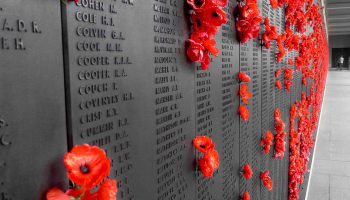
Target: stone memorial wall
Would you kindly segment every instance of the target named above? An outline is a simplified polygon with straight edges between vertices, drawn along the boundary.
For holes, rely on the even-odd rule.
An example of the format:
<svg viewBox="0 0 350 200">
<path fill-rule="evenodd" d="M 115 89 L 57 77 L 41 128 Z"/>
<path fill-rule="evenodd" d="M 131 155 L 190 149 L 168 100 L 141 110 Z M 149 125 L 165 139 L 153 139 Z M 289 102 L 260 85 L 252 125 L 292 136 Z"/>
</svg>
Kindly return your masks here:
<svg viewBox="0 0 350 200">
<path fill-rule="evenodd" d="M 65 108 L 64 78 L 60 13 L 60 2 L 43 0 L 1 0 L 0 5 L 0 88 L 1 92 L 0 99 L 0 200 L 36 199 L 43 198 L 44 192 L 52 185 L 62 186 L 67 185 L 64 168 L 62 164 L 62 156 L 68 149 L 67 142 Z"/>
<path fill-rule="evenodd" d="M 286 151 L 283 159 L 272 159 L 273 151 L 268 155 L 263 154 L 260 142 L 266 130 L 274 130 L 274 111 L 277 107 L 281 109 L 283 120 L 289 129 L 290 106 L 301 97 L 301 91 L 308 91 L 306 87 L 301 85 L 301 73 L 294 73 L 292 91 L 278 90 L 275 86 L 275 70 L 286 68 L 288 58 L 295 58 L 296 52 L 289 52 L 281 63 L 276 63 L 275 55 L 278 51 L 277 45 L 273 42 L 270 49 L 263 48 L 261 38 L 256 38 L 243 44 L 239 42 L 235 27 L 237 0 L 229 0 L 225 9 L 229 21 L 221 27 L 215 39 L 221 52 L 218 57 L 212 57 L 209 70 L 202 70 L 199 64 L 187 60 L 185 44 L 191 30 L 188 6 L 184 0 L 80 0 L 76 3 L 56 0 L 1 0 L 0 8 L 0 200 L 44 199 L 47 189 L 54 186 L 64 188 L 68 187 L 62 160 L 64 153 L 75 145 L 86 143 L 99 146 L 106 151 L 112 162 L 110 177 L 118 180 L 118 200 L 238 200 L 244 191 L 250 191 L 251 199 L 288 200 L 288 136 L 286 136 Z M 204 178 L 196 165 L 196 159 L 200 157 L 191 144 L 196 135 L 208 135 L 214 140 L 220 157 L 220 166 L 211 179 Z M 240 85 L 237 75 L 241 70 L 253 79 L 248 85 L 252 94 L 248 108 L 250 112 L 249 122 L 241 120 L 236 108 L 243 103 L 237 95 Z M 270 17 L 270 23 L 278 26 L 280 32 L 284 30 L 284 10 L 271 8 L 269 2 L 260 0 L 258 3 L 262 17 Z M 270 170 L 270 175 L 274 183 L 274 190 L 268 191 L 261 182 L 259 174 L 266 169 Z M 239 174 L 244 163 L 249 163 L 256 175 L 248 182 Z"/>
</svg>

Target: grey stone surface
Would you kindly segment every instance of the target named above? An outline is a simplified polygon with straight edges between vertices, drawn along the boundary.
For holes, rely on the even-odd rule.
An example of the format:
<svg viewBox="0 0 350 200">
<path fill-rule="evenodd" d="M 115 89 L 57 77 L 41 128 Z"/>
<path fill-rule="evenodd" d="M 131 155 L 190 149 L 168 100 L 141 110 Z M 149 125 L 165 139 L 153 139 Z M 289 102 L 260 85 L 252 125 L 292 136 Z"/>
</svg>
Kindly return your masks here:
<svg viewBox="0 0 350 200">
<path fill-rule="evenodd" d="M 349 104 L 350 100 L 350 72 L 346 71 L 330 71 L 328 76 L 321 121 L 315 154 L 314 166 L 313 167 L 307 200 L 321 200 L 325 199 L 330 200 L 350 200 L 350 116 L 350 108 Z"/>
</svg>

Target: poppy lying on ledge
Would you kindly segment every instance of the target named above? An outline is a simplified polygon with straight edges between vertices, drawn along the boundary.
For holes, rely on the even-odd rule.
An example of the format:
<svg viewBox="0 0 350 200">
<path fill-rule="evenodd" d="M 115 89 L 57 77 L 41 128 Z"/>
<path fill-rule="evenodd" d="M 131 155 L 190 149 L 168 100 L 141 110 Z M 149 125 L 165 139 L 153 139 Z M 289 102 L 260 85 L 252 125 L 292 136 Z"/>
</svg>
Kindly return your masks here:
<svg viewBox="0 0 350 200">
<path fill-rule="evenodd" d="M 110 159 L 106 155 L 105 151 L 96 146 L 90 146 L 87 144 L 74 146 L 71 151 L 64 156 L 64 164 L 68 172 L 67 174 L 69 179 L 73 182 L 75 187 L 65 192 L 65 193 L 57 188 L 53 188 L 48 191 L 46 196 L 48 200 L 70 200 L 74 199 L 89 200 L 116 200 L 117 186 L 117 182 L 114 180 L 106 179 L 109 173 L 111 165 Z M 99 186 L 98 190 L 94 189 Z M 93 188 L 94 193 L 91 192 Z"/>
<path fill-rule="evenodd" d="M 204 153 L 204 156 L 198 160 L 198 165 L 201 172 L 204 177 L 212 177 L 214 171 L 218 169 L 219 165 L 220 165 L 218 152 L 213 148 L 215 148 L 215 144 L 212 140 L 212 139 L 206 136 L 196 136 L 192 141 L 193 144 L 196 149 L 201 152 Z"/>
</svg>

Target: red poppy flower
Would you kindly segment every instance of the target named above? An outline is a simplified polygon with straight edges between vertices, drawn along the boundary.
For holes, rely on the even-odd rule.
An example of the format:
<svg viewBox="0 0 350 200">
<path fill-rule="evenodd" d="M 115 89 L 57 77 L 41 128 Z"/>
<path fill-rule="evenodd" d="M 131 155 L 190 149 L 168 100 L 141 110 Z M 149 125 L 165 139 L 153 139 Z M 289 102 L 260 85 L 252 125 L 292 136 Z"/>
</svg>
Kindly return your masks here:
<svg viewBox="0 0 350 200">
<path fill-rule="evenodd" d="M 305 64 L 302 58 L 298 56 L 298 57 L 295 58 L 295 60 L 296 70 L 299 71 Z"/>
<path fill-rule="evenodd" d="M 277 79 L 275 82 L 275 85 L 279 90 L 282 89 L 282 85 L 280 80 Z"/>
<path fill-rule="evenodd" d="M 46 194 L 46 199 L 49 200 L 71 200 L 71 198 L 66 194 L 64 192 L 57 188 L 53 188 L 49 190 Z"/>
<path fill-rule="evenodd" d="M 289 79 L 289 80 L 293 79 L 293 70 L 290 68 L 285 68 L 284 73 L 285 77 L 284 75 L 285 79 Z"/>
<path fill-rule="evenodd" d="M 246 178 L 244 179 L 248 180 L 252 178 L 253 172 L 249 164 L 246 163 L 243 168 L 243 172 L 242 175 Z"/>
<path fill-rule="evenodd" d="M 281 111 L 277 108 L 276 108 L 274 113 L 275 123 L 275 128 L 277 133 L 274 138 L 275 142 L 275 151 L 274 158 L 282 158 L 284 157 L 285 147 L 285 143 L 284 139 L 285 135 L 284 128 L 285 130 L 285 125 L 281 117 Z"/>
<path fill-rule="evenodd" d="M 243 72 L 239 72 L 238 75 L 239 80 L 243 82 L 250 82 L 251 80 L 251 79 L 247 74 Z"/>
<path fill-rule="evenodd" d="M 201 171 L 203 176 L 206 177 L 212 177 L 213 174 L 216 169 L 218 169 L 219 165 L 220 165 L 219 160 L 218 152 L 216 150 L 212 150 L 204 154 L 204 156 L 198 160 L 198 164 L 199 168 Z"/>
<path fill-rule="evenodd" d="M 206 153 L 214 149 L 215 147 L 215 145 L 211 138 L 206 136 L 196 136 L 192 141 L 195 148 L 199 151 L 203 153 Z"/>
<path fill-rule="evenodd" d="M 284 138 L 286 134 L 287 133 L 284 132 L 276 134 L 274 140 L 275 138 L 275 149 L 274 158 L 280 158 L 280 159 L 284 157 L 285 147 L 285 143 Z"/>
<path fill-rule="evenodd" d="M 261 142 L 260 140 L 260 144 L 263 148 L 263 150 L 264 154 L 268 154 L 270 150 L 273 143 L 274 137 L 274 136 L 271 131 L 266 131 L 265 134 L 265 138 L 262 138 Z"/>
<path fill-rule="evenodd" d="M 187 0 L 187 3 L 195 10 L 200 9 L 205 6 L 206 0 Z"/>
<path fill-rule="evenodd" d="M 99 189 L 97 193 L 97 199 L 100 200 L 115 200 L 117 199 L 116 194 L 117 196 L 118 187 L 117 189 L 117 184 L 116 180 L 106 179 L 102 184 Z"/>
<path fill-rule="evenodd" d="M 199 14 L 200 18 L 203 19 L 209 24 L 213 26 L 220 26 L 223 24 L 227 23 L 227 17 L 226 12 L 225 12 L 217 6 L 211 6 L 204 11 Z"/>
<path fill-rule="evenodd" d="M 273 9 L 277 8 L 278 6 L 278 1 L 276 0 L 270 0 L 270 4 Z"/>
<path fill-rule="evenodd" d="M 283 121 L 280 117 L 275 117 L 275 128 L 277 133 L 280 133 L 284 131 L 285 125 Z"/>
<path fill-rule="evenodd" d="M 78 3 L 79 0 L 67 0 L 70 2 L 75 1 L 73 2 Z"/>
<path fill-rule="evenodd" d="M 203 43 L 205 41 L 210 39 L 210 37 L 208 33 L 209 32 L 193 32 L 192 34 L 191 32 L 190 39 L 191 39 L 198 43 Z"/>
<path fill-rule="evenodd" d="M 247 1 L 245 5 L 241 4 L 238 5 L 239 13 L 240 17 L 243 19 L 252 19 L 259 16 L 260 15 L 260 11 L 258 6 L 256 2 L 248 3 Z"/>
<path fill-rule="evenodd" d="M 284 74 L 284 78 L 285 78 L 284 82 L 286 89 L 290 92 L 292 84 L 294 83 L 292 82 L 293 76 L 293 70 L 289 68 L 285 68 Z"/>
<path fill-rule="evenodd" d="M 244 43 L 251 39 L 258 37 L 259 32 L 260 28 L 255 24 L 251 22 L 253 21 L 244 20 L 240 20 L 236 22 L 236 30 L 238 31 L 241 44 L 242 43 Z"/>
<path fill-rule="evenodd" d="M 285 41 L 285 35 L 283 34 L 284 35 L 279 35 L 277 38 L 277 44 L 279 51 L 279 53 L 277 53 L 277 62 L 280 62 L 285 55 L 285 50 L 283 44 L 284 39 Z"/>
<path fill-rule="evenodd" d="M 268 190 L 272 190 L 273 186 L 273 183 L 270 177 L 269 176 L 269 170 L 267 170 L 265 171 L 260 174 L 260 178 L 263 182 L 263 183 Z"/>
<path fill-rule="evenodd" d="M 81 186 L 88 190 L 93 187 L 97 186 L 104 178 L 108 176 L 110 169 L 110 160 L 106 157 L 106 153 L 101 149 L 96 146 L 90 146 L 87 144 L 82 145 L 78 145 L 74 147 L 71 151 L 64 156 L 64 164 L 68 172 L 68 176 L 70 180 L 76 184 Z"/>
<path fill-rule="evenodd" d="M 242 200 L 250 200 L 250 195 L 248 191 L 245 191 L 243 194 Z"/>
<path fill-rule="evenodd" d="M 242 119 L 242 120 L 247 121 L 248 121 L 249 117 L 249 111 L 246 106 L 242 105 L 240 105 L 239 108 L 239 112 Z"/>
<path fill-rule="evenodd" d="M 249 99 L 251 98 L 251 94 L 248 90 L 248 88 L 247 84 L 243 84 L 240 86 L 239 95 L 241 98 L 244 104 L 248 104 Z"/>
<path fill-rule="evenodd" d="M 217 56 L 220 51 L 216 46 L 215 48 L 216 41 L 214 39 L 211 39 L 203 41 L 203 45 L 206 49 L 206 50 L 212 54 L 212 55 Z"/>
<path fill-rule="evenodd" d="M 285 79 L 284 82 L 284 84 L 288 92 L 289 91 L 290 92 L 291 91 L 291 87 L 293 83 L 291 80 L 289 80 Z"/>
<path fill-rule="evenodd" d="M 275 77 L 277 77 L 282 73 L 282 69 L 279 69 L 275 71 Z"/>
<path fill-rule="evenodd" d="M 276 108 L 274 112 L 275 126 L 275 130 L 276 128 L 277 133 L 280 133 L 284 131 L 285 127 L 285 125 L 282 119 L 281 118 L 281 112 L 279 108 Z"/>
<path fill-rule="evenodd" d="M 216 34 L 218 30 L 218 27 L 211 24 L 210 24 L 201 17 L 201 15 L 197 14 L 192 14 L 191 16 L 191 20 L 193 24 L 194 33 L 207 33 L 210 38 L 215 37 Z"/>
<path fill-rule="evenodd" d="M 189 47 L 187 49 L 187 55 L 190 60 L 194 62 L 199 62 L 203 60 L 204 56 L 204 50 L 205 50 L 204 46 L 199 43 L 196 42 L 196 41 L 189 39 L 186 41 L 189 43 Z"/>
</svg>

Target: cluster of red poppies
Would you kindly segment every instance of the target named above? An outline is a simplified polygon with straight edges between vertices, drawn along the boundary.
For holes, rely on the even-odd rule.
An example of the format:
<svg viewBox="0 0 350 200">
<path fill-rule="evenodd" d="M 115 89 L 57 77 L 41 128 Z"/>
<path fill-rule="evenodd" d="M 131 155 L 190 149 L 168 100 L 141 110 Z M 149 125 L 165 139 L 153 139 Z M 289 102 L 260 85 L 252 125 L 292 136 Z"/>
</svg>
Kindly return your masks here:
<svg viewBox="0 0 350 200">
<path fill-rule="evenodd" d="M 298 199 L 299 188 L 298 185 L 303 183 L 303 174 L 306 173 L 309 154 L 309 149 L 308 151 L 305 147 L 306 144 L 310 149 L 314 145 L 309 143 L 313 140 L 309 137 L 311 137 L 312 131 L 310 127 L 310 123 L 308 107 L 309 107 L 305 92 L 303 92 L 301 101 L 296 103 L 292 105 L 290 112 L 291 116 L 290 120 L 293 126 L 290 127 L 290 155 L 289 174 L 290 178 L 289 185 L 289 199 Z M 298 126 L 298 130 L 294 130 L 294 121 L 297 116 L 299 119 Z"/>
<path fill-rule="evenodd" d="M 57 188 L 53 188 L 48 191 L 46 195 L 47 200 L 69 200 L 73 199 L 88 200 L 116 200 L 117 188 L 117 184 L 116 180 L 112 180 L 107 178 L 110 170 L 110 159 L 106 157 L 106 152 L 96 146 L 90 146 L 87 144 L 83 144 L 85 145 L 76 146 L 68 153 L 64 157 L 64 164 L 68 172 L 68 177 L 73 183 L 74 188 L 68 190 L 64 192 Z M 96 190 L 96 186 L 99 186 L 98 190 Z"/>
<path fill-rule="evenodd" d="M 281 62 L 286 53 L 286 48 L 289 52 L 294 50 L 298 52 L 298 56 L 293 60 L 288 58 L 288 65 L 296 65 L 296 71 L 301 71 L 302 75 L 302 85 L 308 85 L 308 80 L 312 80 L 308 98 L 303 92 L 301 101 L 291 106 L 290 133 L 290 156 L 289 179 L 289 200 L 295 200 L 298 198 L 299 186 L 303 181 L 303 176 L 307 172 L 308 158 L 314 142 L 312 136 L 313 131 L 316 129 L 321 105 L 328 66 L 328 46 L 322 16 L 319 5 L 314 4 L 312 0 L 269 0 L 272 8 L 285 8 L 285 33 L 279 34 L 275 26 L 271 26 L 267 17 L 264 21 L 265 31 L 262 36 L 265 48 L 270 48 L 271 41 L 275 40 L 279 51 L 276 55 L 276 61 Z M 240 36 L 241 44 L 250 39 L 258 37 L 259 29 L 259 24 L 261 19 L 259 10 L 255 0 L 247 0 L 246 3 L 240 2 L 238 6 L 239 13 L 236 28 Z M 275 138 L 271 132 L 267 131 L 259 144 L 264 147 L 264 153 L 268 154 L 270 147 L 275 139 L 275 158 L 282 158 L 285 152 L 284 129 L 285 125 L 281 118 L 280 111 L 277 109 L 275 113 L 275 128 L 277 133 Z M 289 92 L 293 83 L 293 70 L 290 68 L 285 68 L 284 73 L 284 85 Z M 247 118 L 248 109 L 244 105 L 239 108 L 242 118 Z M 244 102 L 247 102 L 244 92 L 247 86 L 242 86 L 240 94 Z M 282 89 L 282 84 L 280 80 L 276 78 L 275 85 L 278 89 Z M 294 129 L 294 121 L 297 116 L 299 118 L 298 125 L 298 130 Z M 312 27 L 312 33 L 306 33 L 307 23 Z M 278 78 L 282 72 L 282 68 L 275 72 L 275 77 Z M 295 28 L 297 32 L 291 31 Z M 266 173 L 262 175 L 265 177 Z M 310 114 L 309 110 L 312 110 Z"/>
<path fill-rule="evenodd" d="M 285 49 L 286 47 L 288 51 L 299 50 L 299 45 L 300 37 L 296 34 L 294 34 L 290 27 L 287 27 L 285 30 L 285 38 L 284 43 Z M 288 62 L 289 65 L 293 65 L 293 60 L 291 59 L 289 59 Z"/>
<path fill-rule="evenodd" d="M 262 39 L 265 47 L 269 50 L 271 41 L 275 40 L 277 44 L 279 51 L 276 55 L 276 61 L 279 62 L 281 61 L 285 54 L 286 53 L 284 47 L 283 48 L 283 43 L 286 39 L 286 34 L 279 34 L 276 26 L 271 26 L 268 18 L 265 18 L 264 21 L 265 28 L 265 32 L 262 35 Z"/>
<path fill-rule="evenodd" d="M 268 154 L 270 151 L 271 147 L 273 143 L 274 137 L 273 133 L 270 131 L 266 131 L 265 134 L 265 138 L 262 138 L 260 142 L 260 144 L 263 148 L 263 152 L 264 154 Z"/>
<path fill-rule="evenodd" d="M 270 42 L 277 39 L 279 35 L 277 28 L 277 26 L 271 26 L 268 18 L 265 18 L 264 21 L 265 28 L 265 32 L 262 35 L 262 39 L 264 43 L 264 46 L 268 49 L 270 48 L 271 44 Z"/>
<path fill-rule="evenodd" d="M 265 31 L 262 35 L 262 39 L 264 43 L 264 45 L 268 50 L 270 47 L 270 42 L 274 40 L 276 41 L 279 51 L 276 55 L 276 61 L 279 62 L 281 61 L 284 56 L 285 56 L 286 52 L 283 45 L 284 42 L 290 42 L 287 37 L 288 36 L 285 32 L 285 34 L 279 34 L 276 26 L 271 26 L 268 18 L 265 18 L 264 23 L 265 27 Z"/>
<path fill-rule="evenodd" d="M 245 84 L 251 81 L 251 79 L 248 75 L 243 72 L 239 72 L 237 76 L 240 81 L 246 83 L 242 83 L 239 90 L 238 94 L 241 98 L 243 102 L 244 103 L 240 105 L 238 109 L 238 111 L 243 121 L 248 121 L 249 117 L 249 111 L 247 107 L 245 106 L 249 104 L 249 99 L 250 99 L 252 95 L 250 91 L 248 90 L 248 86 L 249 85 Z"/>
<path fill-rule="evenodd" d="M 293 78 L 293 70 L 290 68 L 285 68 L 284 73 L 284 83 L 285 87 L 289 92 L 291 91 L 291 87 L 293 84 L 292 80 Z M 275 84 L 275 85 L 279 90 L 282 89 L 282 84 L 280 80 L 278 79 L 276 79 Z M 278 78 L 281 73 L 282 73 L 282 69 L 279 69 L 275 71 L 275 77 Z M 292 60 L 288 60 L 290 61 Z M 292 62 L 288 62 L 290 63 Z"/>
<path fill-rule="evenodd" d="M 285 42 L 286 36 L 285 34 L 282 34 L 278 36 L 276 42 L 277 40 L 277 44 L 279 51 L 280 52 L 276 53 L 276 61 L 279 62 L 281 61 L 284 56 L 285 56 L 286 52 L 283 45 L 284 40 Z"/>
<path fill-rule="evenodd" d="M 276 134 L 274 138 L 275 142 L 274 150 L 275 148 L 274 158 L 280 158 L 280 159 L 284 157 L 285 147 L 285 143 L 284 138 L 286 134 L 284 131 L 285 127 L 285 125 L 281 117 L 281 111 L 277 108 L 276 108 L 274 113 L 275 125 Z"/>
<path fill-rule="evenodd" d="M 269 176 L 269 170 L 267 170 L 265 171 L 260 174 L 260 178 L 263 182 L 264 186 L 269 190 L 271 191 L 273 188 L 273 183 L 270 177 Z"/>
<path fill-rule="evenodd" d="M 302 168 L 303 164 L 301 162 L 299 149 L 300 145 L 300 133 L 296 130 L 295 129 L 295 120 L 297 116 L 298 109 L 296 105 L 297 104 L 292 104 L 290 111 L 290 129 L 289 134 L 290 138 L 289 145 L 290 150 L 289 161 L 289 177 L 290 179 L 288 184 L 289 192 L 289 198 L 290 200 L 294 199 L 298 199 L 299 190 L 298 184 L 301 184 L 303 181 L 303 172 L 304 170 Z"/>
<path fill-rule="evenodd" d="M 199 151 L 204 154 L 203 157 L 198 160 L 198 165 L 204 177 L 212 177 L 213 174 L 215 170 L 217 170 L 220 164 L 219 160 L 219 156 L 217 150 L 215 150 L 215 144 L 212 140 L 212 139 L 206 136 L 197 136 L 192 141 L 195 148 Z"/>
<path fill-rule="evenodd" d="M 238 19 L 236 23 L 236 29 L 238 32 L 241 43 L 245 43 L 247 41 L 251 39 L 256 38 L 259 36 L 260 26 L 260 22 L 262 21 L 262 17 L 260 15 L 260 11 L 258 7 L 257 2 L 256 0 L 246 0 L 244 5 L 243 1 L 239 2 L 238 7 Z"/>
<path fill-rule="evenodd" d="M 295 64 L 297 71 L 301 70 L 302 76 L 302 85 L 308 85 L 308 79 L 312 80 L 308 97 L 304 91 L 301 96 L 301 100 L 292 105 L 290 111 L 290 144 L 289 183 L 289 200 L 297 200 L 299 197 L 299 188 L 303 181 L 304 174 L 308 171 L 308 163 L 310 154 L 314 144 L 314 140 L 311 134 L 317 129 L 318 116 L 320 111 L 328 66 L 328 45 L 323 22 L 320 6 L 314 3 L 310 0 L 305 1 L 289 0 L 286 10 L 286 30 L 295 25 L 297 32 L 302 34 L 300 37 L 295 34 L 290 33 L 291 37 L 295 38 L 293 43 L 287 45 L 298 51 L 298 55 L 295 59 Z M 309 33 L 308 35 L 304 34 L 307 22 L 312 28 L 313 32 Z M 298 118 L 298 129 L 295 131 L 295 119 Z"/>
<path fill-rule="evenodd" d="M 227 0 L 187 0 L 187 2 L 191 7 L 193 11 L 191 15 L 191 19 L 193 26 L 193 31 L 191 34 L 190 39 L 187 40 L 187 55 L 189 59 L 193 62 L 200 62 L 203 70 L 208 69 L 210 62 L 210 58 L 209 53 L 212 55 L 217 56 L 220 51 L 215 46 L 216 42 L 214 38 L 219 28 L 222 24 L 227 23 L 227 14 L 221 9 L 227 4 Z"/>
</svg>

